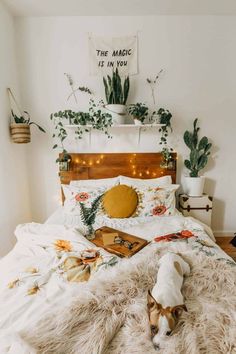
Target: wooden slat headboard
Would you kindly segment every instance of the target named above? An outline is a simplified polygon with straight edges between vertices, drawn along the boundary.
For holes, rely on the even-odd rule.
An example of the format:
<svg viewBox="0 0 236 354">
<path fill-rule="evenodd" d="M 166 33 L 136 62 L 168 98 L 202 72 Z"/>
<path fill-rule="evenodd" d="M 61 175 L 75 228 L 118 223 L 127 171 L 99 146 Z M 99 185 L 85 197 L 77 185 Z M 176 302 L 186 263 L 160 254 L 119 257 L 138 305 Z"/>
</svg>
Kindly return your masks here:
<svg viewBox="0 0 236 354">
<path fill-rule="evenodd" d="M 116 177 L 120 175 L 136 178 L 146 178 L 144 179 L 160 177 L 166 175 L 171 175 L 174 184 L 176 181 L 176 160 L 177 156 L 176 153 L 172 153 L 172 162 L 165 168 L 160 167 L 162 160 L 162 153 L 82 153 L 71 153 L 72 160 L 70 164 L 70 171 L 59 171 L 60 180 L 62 184 L 69 184 L 71 180 L 88 179 L 96 179 Z"/>
</svg>

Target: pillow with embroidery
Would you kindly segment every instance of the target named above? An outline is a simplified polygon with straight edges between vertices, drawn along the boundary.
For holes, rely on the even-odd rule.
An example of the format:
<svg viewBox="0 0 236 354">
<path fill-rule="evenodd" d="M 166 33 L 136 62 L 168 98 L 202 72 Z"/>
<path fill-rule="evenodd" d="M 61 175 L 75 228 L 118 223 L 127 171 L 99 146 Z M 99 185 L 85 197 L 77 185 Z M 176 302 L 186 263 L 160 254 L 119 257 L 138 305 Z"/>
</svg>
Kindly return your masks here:
<svg viewBox="0 0 236 354">
<path fill-rule="evenodd" d="M 175 193 L 179 187 L 179 185 L 173 185 L 169 185 L 157 187 L 138 188 L 139 204 L 137 214 L 137 216 L 161 216 L 176 215 L 176 202 Z"/>
</svg>

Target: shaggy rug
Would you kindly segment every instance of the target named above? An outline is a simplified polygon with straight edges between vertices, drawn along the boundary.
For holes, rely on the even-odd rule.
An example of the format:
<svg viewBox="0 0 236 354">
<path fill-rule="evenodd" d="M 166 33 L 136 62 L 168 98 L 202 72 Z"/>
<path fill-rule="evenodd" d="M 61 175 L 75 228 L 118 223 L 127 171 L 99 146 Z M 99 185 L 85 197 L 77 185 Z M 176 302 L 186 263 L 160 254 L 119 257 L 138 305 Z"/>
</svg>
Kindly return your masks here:
<svg viewBox="0 0 236 354">
<path fill-rule="evenodd" d="M 101 272 L 87 283 L 80 287 L 77 298 L 69 299 L 67 304 L 62 304 L 46 317 L 41 319 L 30 332 L 21 334 L 23 338 L 41 354 L 130 354 L 157 353 L 151 342 L 147 312 L 147 291 L 153 287 L 156 277 L 158 260 L 164 251 L 158 251 L 147 246 L 145 251 L 137 257 L 123 261 L 112 269 Z M 191 265 L 191 273 L 185 281 L 182 289 L 188 311 L 183 314 L 174 332 L 168 339 L 165 349 L 157 351 L 161 354 L 216 354 L 220 353 L 225 354 L 236 353 L 236 267 L 203 254 L 195 256 L 187 252 L 182 256 Z"/>
</svg>

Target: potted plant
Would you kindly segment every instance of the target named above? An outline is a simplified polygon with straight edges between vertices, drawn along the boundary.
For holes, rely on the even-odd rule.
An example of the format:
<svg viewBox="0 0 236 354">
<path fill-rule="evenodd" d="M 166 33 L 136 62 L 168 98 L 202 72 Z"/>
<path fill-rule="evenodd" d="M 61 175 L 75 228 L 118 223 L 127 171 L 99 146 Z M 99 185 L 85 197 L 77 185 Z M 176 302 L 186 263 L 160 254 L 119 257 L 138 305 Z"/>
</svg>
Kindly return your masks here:
<svg viewBox="0 0 236 354">
<path fill-rule="evenodd" d="M 32 125 L 36 125 L 40 131 L 44 132 L 45 134 L 45 130 L 40 126 L 34 122 L 32 122 L 29 113 L 26 111 L 22 111 L 11 89 L 12 88 L 7 88 L 7 92 L 9 97 L 11 108 L 13 103 L 17 109 L 17 110 L 20 114 L 19 116 L 14 113 L 13 109 L 11 109 L 11 115 L 10 132 L 12 139 L 14 143 L 28 143 L 31 141 L 31 137 L 30 126 Z"/>
<path fill-rule="evenodd" d="M 199 176 L 199 171 L 207 165 L 208 159 L 212 145 L 206 136 L 203 137 L 199 140 L 198 134 L 200 129 L 197 125 L 198 119 L 196 118 L 193 124 L 193 132 L 185 131 L 183 138 L 185 143 L 190 150 L 189 159 L 184 160 L 184 164 L 186 168 L 190 170 L 189 177 L 185 177 L 186 179 L 187 193 L 190 196 L 201 196 L 203 193 L 204 185 L 205 181 L 205 177 Z"/>
<path fill-rule="evenodd" d="M 84 112 L 80 111 L 76 112 L 69 109 L 69 110 L 60 111 L 53 113 L 51 113 L 50 118 L 53 122 L 55 131 L 52 137 L 57 139 L 57 141 L 53 148 L 54 149 L 60 148 L 63 152 L 63 155 L 67 153 L 64 145 L 64 141 L 67 137 L 67 130 L 65 125 L 75 125 L 75 135 L 77 139 L 82 139 L 85 132 L 89 132 L 90 128 L 101 131 L 109 138 L 111 137 L 108 130 L 112 123 L 112 119 L 110 114 L 101 110 L 102 106 L 104 106 L 104 102 L 100 101 L 97 105 L 94 100 L 90 98 L 89 105 L 89 112 Z M 61 162 L 58 158 L 55 162 Z"/>
<path fill-rule="evenodd" d="M 13 121 L 10 125 L 10 130 L 12 138 L 14 143 L 29 143 L 31 140 L 30 126 L 33 125 L 37 126 L 39 130 L 45 133 L 45 130 L 40 126 L 36 123 L 31 121 L 30 114 L 26 111 L 24 111 L 22 115 L 18 116 L 11 110 L 12 117 Z"/>
<path fill-rule="evenodd" d="M 148 108 L 145 104 L 141 103 L 138 103 L 134 104 L 130 104 L 128 107 L 128 113 L 133 116 L 134 122 L 137 126 L 138 125 L 144 124 L 144 122 L 148 114 Z"/>
<path fill-rule="evenodd" d="M 125 77 L 123 84 L 117 68 L 112 72 L 112 76 L 108 75 L 107 74 L 107 78 L 103 77 L 103 81 L 105 92 L 106 99 L 107 103 L 105 106 L 108 111 L 112 114 L 114 124 L 124 124 L 125 120 L 126 110 L 126 104 L 129 92 L 130 84 L 129 76 Z"/>
</svg>

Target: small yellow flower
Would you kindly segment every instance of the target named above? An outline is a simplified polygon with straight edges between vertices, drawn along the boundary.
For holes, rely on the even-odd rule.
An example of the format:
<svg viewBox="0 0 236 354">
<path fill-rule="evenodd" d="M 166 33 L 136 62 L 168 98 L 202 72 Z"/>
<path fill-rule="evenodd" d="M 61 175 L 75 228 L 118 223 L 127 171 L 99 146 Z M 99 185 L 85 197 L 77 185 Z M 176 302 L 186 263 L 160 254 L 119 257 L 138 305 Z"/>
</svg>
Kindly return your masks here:
<svg viewBox="0 0 236 354">
<path fill-rule="evenodd" d="M 16 279 L 15 280 L 11 282 L 7 285 L 9 289 L 11 289 L 19 285 L 19 279 L 18 278 Z"/>
<path fill-rule="evenodd" d="M 33 295 L 37 293 L 40 289 L 38 285 L 35 285 L 35 286 L 29 289 L 28 288 L 27 294 L 29 295 Z"/>
<path fill-rule="evenodd" d="M 70 242 L 71 241 L 63 240 L 56 240 L 54 244 L 55 249 L 58 251 L 65 251 L 69 252 L 72 251 L 72 246 Z"/>
<path fill-rule="evenodd" d="M 29 268 L 25 269 L 25 272 L 33 274 L 38 273 L 38 269 L 33 267 L 27 267 Z"/>
</svg>

